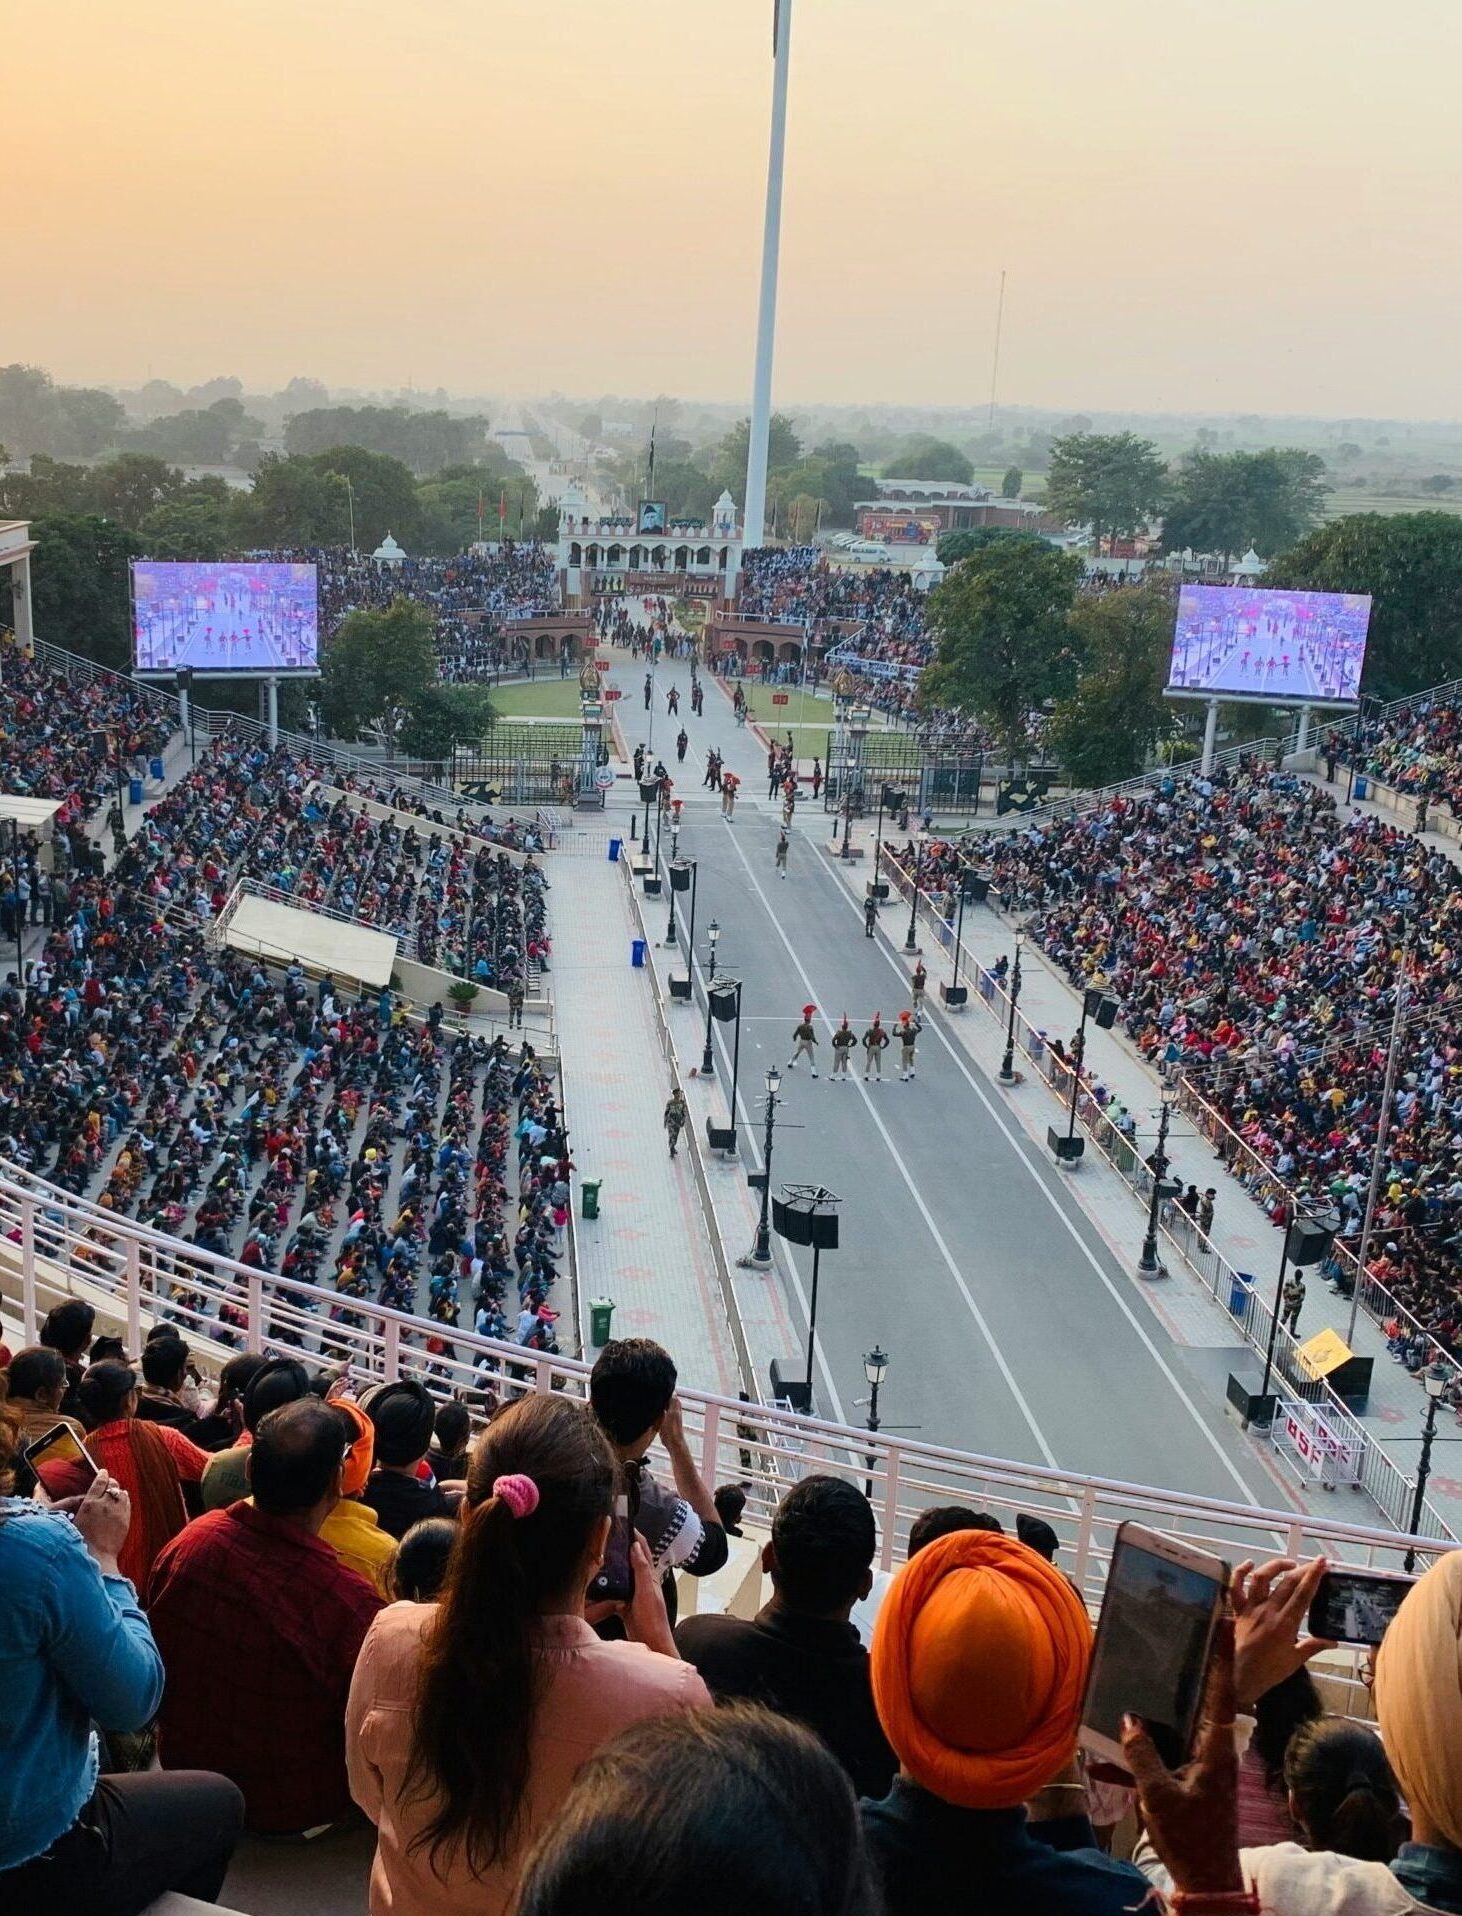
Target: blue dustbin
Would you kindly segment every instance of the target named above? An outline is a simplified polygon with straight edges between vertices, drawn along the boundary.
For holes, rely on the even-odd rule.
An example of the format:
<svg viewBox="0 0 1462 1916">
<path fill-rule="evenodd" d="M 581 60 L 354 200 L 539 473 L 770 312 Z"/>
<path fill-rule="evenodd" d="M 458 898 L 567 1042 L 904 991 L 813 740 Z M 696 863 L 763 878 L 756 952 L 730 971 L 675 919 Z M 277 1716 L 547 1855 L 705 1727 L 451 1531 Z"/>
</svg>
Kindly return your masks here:
<svg viewBox="0 0 1462 1916">
<path fill-rule="evenodd" d="M 129 779 L 129 793 L 130 803 L 135 806 L 140 805 L 143 800 L 143 781 L 139 778 L 134 776 Z"/>
<path fill-rule="evenodd" d="M 632 968 L 644 968 L 646 960 L 647 942 L 644 938 L 634 938 L 632 942 Z"/>
<path fill-rule="evenodd" d="M 1368 795 L 1368 776 L 1358 774 L 1354 780 L 1353 796 L 1355 800 L 1360 801 L 1365 800 Z"/>
<path fill-rule="evenodd" d="M 149 774 L 154 781 L 161 782 L 164 776 L 164 767 L 162 758 L 158 756 L 153 756 L 150 761 L 149 768 Z"/>
<path fill-rule="evenodd" d="M 1242 1318 L 1245 1313 L 1247 1302 L 1255 1281 L 1251 1273 L 1234 1272 L 1232 1276 L 1229 1301 L 1229 1309 L 1236 1318 Z"/>
<path fill-rule="evenodd" d="M 622 840 L 618 837 L 610 837 L 608 844 L 608 862 L 619 862 L 622 848 Z"/>
</svg>

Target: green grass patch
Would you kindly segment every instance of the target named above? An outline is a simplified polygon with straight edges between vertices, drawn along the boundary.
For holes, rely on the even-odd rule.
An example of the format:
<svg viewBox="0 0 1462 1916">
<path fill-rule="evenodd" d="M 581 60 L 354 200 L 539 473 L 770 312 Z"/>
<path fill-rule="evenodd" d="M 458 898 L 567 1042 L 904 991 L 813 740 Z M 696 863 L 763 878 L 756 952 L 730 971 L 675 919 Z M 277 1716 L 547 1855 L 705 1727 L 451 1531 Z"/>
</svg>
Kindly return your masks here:
<svg viewBox="0 0 1462 1916">
<path fill-rule="evenodd" d="M 533 681 L 492 688 L 491 694 L 495 711 L 503 718 L 577 719 L 580 711 L 580 691 L 576 669 L 567 679 L 544 676 Z"/>
</svg>

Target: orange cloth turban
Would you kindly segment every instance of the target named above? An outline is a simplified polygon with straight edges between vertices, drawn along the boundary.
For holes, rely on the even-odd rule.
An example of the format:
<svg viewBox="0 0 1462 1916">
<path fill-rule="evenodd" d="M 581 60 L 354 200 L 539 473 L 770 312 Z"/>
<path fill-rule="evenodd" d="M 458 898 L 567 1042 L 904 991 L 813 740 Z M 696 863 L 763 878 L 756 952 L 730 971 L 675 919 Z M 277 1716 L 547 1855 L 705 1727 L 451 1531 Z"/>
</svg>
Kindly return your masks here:
<svg viewBox="0 0 1462 1916">
<path fill-rule="evenodd" d="M 355 1496 L 363 1490 L 373 1468 L 374 1439 L 375 1433 L 374 1426 L 367 1414 L 352 1400 L 338 1399 L 333 1406 L 347 1415 L 355 1427 L 355 1433 L 345 1452 L 342 1482 L 342 1495 Z"/>
<path fill-rule="evenodd" d="M 920 1786 L 947 1803 L 971 1809 L 1009 1808 L 1021 1804 L 1059 1772 L 1073 1753 L 1091 1653 L 1092 1631 L 1083 1604 L 1067 1580 L 1030 1547 L 995 1532 L 956 1531 L 919 1552 L 898 1574 L 880 1607 L 871 1648 L 871 1682 L 879 1720 L 905 1769 Z"/>
</svg>

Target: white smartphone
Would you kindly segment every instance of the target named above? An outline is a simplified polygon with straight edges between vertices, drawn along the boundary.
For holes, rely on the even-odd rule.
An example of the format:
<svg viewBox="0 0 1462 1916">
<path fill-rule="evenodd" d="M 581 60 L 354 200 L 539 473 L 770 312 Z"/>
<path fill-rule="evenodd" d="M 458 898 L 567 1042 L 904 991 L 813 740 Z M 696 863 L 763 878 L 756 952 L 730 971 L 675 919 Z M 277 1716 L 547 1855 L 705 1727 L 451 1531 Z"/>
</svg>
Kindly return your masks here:
<svg viewBox="0 0 1462 1916">
<path fill-rule="evenodd" d="M 1102 1603 L 1079 1734 L 1080 1745 L 1103 1760 L 1122 1766 L 1121 1728 L 1124 1712 L 1142 1718 L 1160 1755 L 1171 1768 L 1187 1760 L 1197 1726 L 1216 1625 L 1224 1613 L 1231 1566 L 1203 1548 L 1129 1522 L 1119 1526 Z"/>
</svg>

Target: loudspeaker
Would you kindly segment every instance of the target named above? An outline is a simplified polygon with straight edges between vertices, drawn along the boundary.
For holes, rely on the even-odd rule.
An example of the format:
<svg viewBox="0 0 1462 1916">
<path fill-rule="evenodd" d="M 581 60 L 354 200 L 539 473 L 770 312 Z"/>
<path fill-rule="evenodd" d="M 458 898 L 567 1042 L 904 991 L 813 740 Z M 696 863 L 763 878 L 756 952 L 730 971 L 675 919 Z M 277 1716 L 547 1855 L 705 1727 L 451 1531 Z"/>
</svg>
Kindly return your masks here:
<svg viewBox="0 0 1462 1916">
<path fill-rule="evenodd" d="M 675 892 L 683 892 L 690 889 L 691 879 L 691 868 L 687 861 L 674 861 L 668 867 L 671 890 Z"/>
<path fill-rule="evenodd" d="M 1276 1392 L 1261 1394 L 1251 1381 L 1235 1373 L 1229 1373 L 1226 1394 L 1228 1402 L 1238 1414 L 1252 1425 L 1266 1427 L 1272 1422 L 1277 1402 Z"/>
<path fill-rule="evenodd" d="M 839 1217 L 835 1211 L 811 1211 L 790 1205 L 784 1200 L 774 1196 L 771 1205 L 773 1227 L 787 1242 L 825 1250 L 837 1250 L 839 1242 Z"/>
<path fill-rule="evenodd" d="M 739 996 L 736 986 L 724 987 L 713 984 L 710 991 L 710 1008 L 712 1016 L 719 1022 L 729 1022 L 734 1020 L 738 1012 Z"/>
<path fill-rule="evenodd" d="M 806 1383 L 802 1359 L 772 1359 L 770 1366 L 770 1378 L 774 1403 L 783 1403 L 799 1414 L 810 1414 L 812 1409 L 811 1387 Z"/>
<path fill-rule="evenodd" d="M 1101 1029 L 1111 1029 L 1115 1022 L 1118 1008 L 1117 1001 L 1096 988 L 1085 991 L 1083 1000 L 1085 1015 Z"/>
<path fill-rule="evenodd" d="M 890 887 L 887 883 L 880 881 L 868 881 L 865 892 L 881 902 L 888 899 L 890 892 Z"/>
<path fill-rule="evenodd" d="M 1078 1132 L 1069 1138 L 1055 1126 L 1049 1126 L 1048 1131 L 1048 1144 L 1058 1162 L 1076 1164 L 1084 1154 L 1085 1138 Z"/>
<path fill-rule="evenodd" d="M 939 988 L 942 1001 L 948 1009 L 961 1008 L 965 1006 L 968 996 L 968 987 L 963 985 L 954 986 L 941 983 Z"/>
<path fill-rule="evenodd" d="M 987 899 L 990 888 L 990 881 L 978 874 L 965 872 L 961 880 L 963 892 L 966 903 L 982 903 Z"/>
<path fill-rule="evenodd" d="M 661 894 L 662 880 L 658 874 L 648 873 L 643 877 L 643 895 L 657 897 Z"/>
<path fill-rule="evenodd" d="M 1285 1253 L 1287 1261 L 1297 1266 L 1309 1266 L 1321 1261 L 1328 1255 L 1340 1220 L 1332 1213 L 1317 1217 L 1299 1217 L 1289 1226 L 1285 1242 Z"/>
<path fill-rule="evenodd" d="M 669 989 L 672 999 L 686 1001 L 690 1001 L 692 994 L 692 982 L 689 977 L 683 978 L 672 976 L 669 980 Z"/>
<path fill-rule="evenodd" d="M 736 1151 L 737 1133 L 735 1126 L 718 1126 L 712 1118 L 708 1117 L 706 1121 L 706 1134 L 708 1146 L 711 1150 L 732 1153 Z"/>
</svg>

